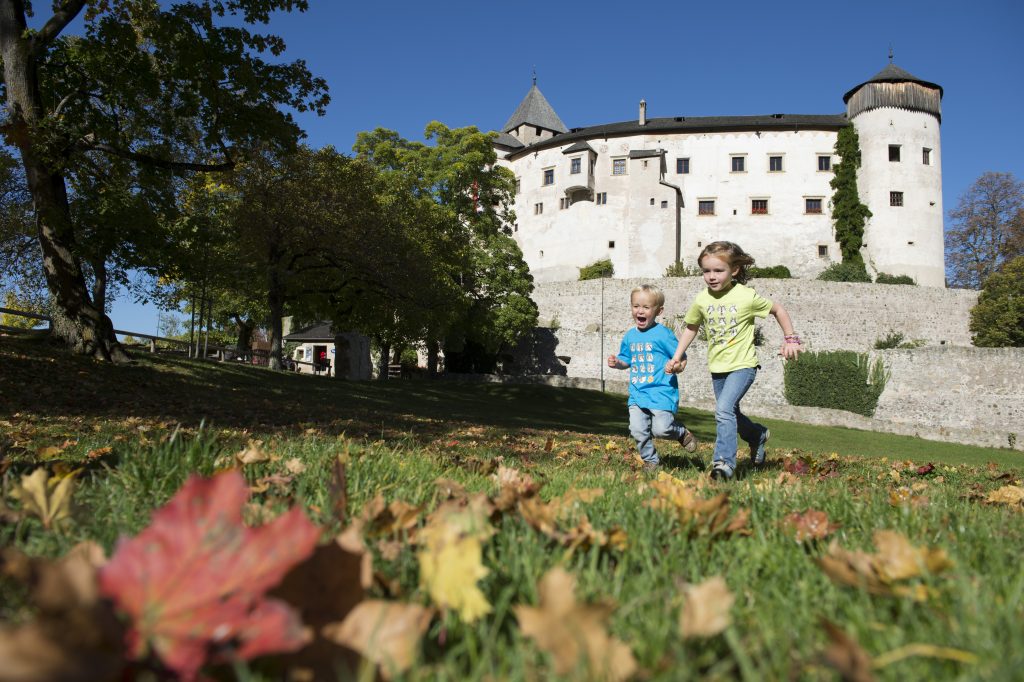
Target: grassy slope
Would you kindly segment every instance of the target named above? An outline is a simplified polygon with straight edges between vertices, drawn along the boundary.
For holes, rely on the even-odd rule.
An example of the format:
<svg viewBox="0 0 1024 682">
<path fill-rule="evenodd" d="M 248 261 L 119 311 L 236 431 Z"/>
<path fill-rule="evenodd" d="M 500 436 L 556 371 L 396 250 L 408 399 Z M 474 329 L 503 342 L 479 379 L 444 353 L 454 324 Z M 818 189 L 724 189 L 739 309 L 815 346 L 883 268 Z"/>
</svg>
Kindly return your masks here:
<svg viewBox="0 0 1024 682">
<path fill-rule="evenodd" d="M 152 509 L 170 497 L 192 471 L 209 474 L 246 439 L 257 435 L 281 459 L 244 468 L 249 481 L 280 471 L 284 459 L 298 457 L 307 469 L 285 488 L 254 495 L 254 505 L 273 513 L 297 501 L 316 522 L 333 530 L 328 493 L 331 464 L 341 450 L 352 450 L 348 482 L 352 513 L 377 493 L 432 508 L 438 501 L 434 479 L 450 477 L 472 490 L 494 492 L 493 480 L 478 467 L 495 456 L 547 483 L 541 493 L 546 500 L 574 488 L 602 488 L 605 494 L 583 508 L 594 529 L 622 528 L 630 538 L 628 550 L 564 550 L 511 513 L 483 551 L 489 574 L 479 583 L 494 612 L 470 626 L 451 616 L 431 627 L 415 679 L 550 679 L 549 660 L 522 636 L 510 607 L 536 602 L 538 577 L 556 565 L 575 574 L 581 601 L 615 601 L 611 630 L 628 644 L 641 664 L 641 679 L 834 679 L 820 661 L 825 641 L 819 622 L 824 617 L 840 625 L 873 657 L 919 643 L 955 648 L 978 657 L 971 665 L 916 654 L 876 670 L 880 679 L 1012 679 L 1024 665 L 1019 643 L 1024 637 L 1024 515 L 1004 508 L 981 505 L 978 499 L 1005 483 L 1020 480 L 1018 452 L 944 445 L 918 439 L 773 422 L 772 465 L 727 487 L 733 506 L 750 510 L 751 537 L 715 539 L 646 504 L 653 492 L 633 463 L 622 396 L 542 387 L 411 382 L 351 383 L 149 356 L 130 367 L 106 367 L 45 349 L 0 340 L 0 444 L 15 461 L 7 479 L 34 466 L 39 446 L 64 447 L 58 458 L 78 461 L 92 448 L 111 446 L 114 452 L 87 467 L 76 495 L 76 519 L 62 532 L 45 532 L 35 521 L 0 527 L 0 544 L 14 543 L 33 554 L 58 555 L 83 538 L 96 539 L 110 552 L 119 535 L 139 532 Z M 936 596 L 920 604 L 832 584 L 812 561 L 827 545 L 799 546 L 785 532 L 785 515 L 810 508 L 823 509 L 840 528 L 836 538 L 843 548 L 875 552 L 871 536 L 879 528 L 897 529 L 916 545 L 943 548 L 955 564 L 949 572 L 921 580 Z M 677 622 L 684 584 L 723 574 L 736 598 L 729 630 L 709 640 L 680 640 Z M 408 547 L 377 568 L 401 587 L 399 599 L 423 602 L 414 547 Z M 797 449 L 819 467 L 794 486 L 770 485 Z M 708 413 L 686 412 L 686 420 L 705 441 L 698 454 L 709 461 L 714 420 Z M 24 594 L 0 579 L 0 619 L 18 619 Z M 700 461 L 669 457 L 670 472 L 686 481 L 700 478 Z M 891 496 L 898 487 L 913 484 L 918 504 L 892 505 Z M 951 464 L 919 477 L 904 459 Z M 831 452 L 841 454 L 837 476 L 824 475 Z M 195 429 L 202 419 L 215 428 Z"/>
</svg>

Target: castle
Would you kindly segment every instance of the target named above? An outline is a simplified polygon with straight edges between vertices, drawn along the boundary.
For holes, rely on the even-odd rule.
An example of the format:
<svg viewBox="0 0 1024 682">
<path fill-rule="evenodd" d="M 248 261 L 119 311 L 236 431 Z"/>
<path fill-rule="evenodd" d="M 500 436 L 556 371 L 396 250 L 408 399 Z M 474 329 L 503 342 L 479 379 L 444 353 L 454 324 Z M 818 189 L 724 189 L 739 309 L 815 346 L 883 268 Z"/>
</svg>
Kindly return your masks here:
<svg viewBox="0 0 1024 682">
<path fill-rule="evenodd" d="M 832 168 L 840 160 L 833 151 L 839 129 L 852 124 L 858 133 L 862 158 L 857 180 L 860 197 L 873 214 L 866 224 L 862 254 L 870 272 L 912 276 L 919 285 L 944 287 L 943 223 L 940 132 L 942 88 L 889 63 L 881 72 L 845 93 L 846 113 L 647 118 L 645 101 L 641 101 L 637 120 L 568 129 L 534 83 L 494 140 L 500 163 L 517 176 L 515 237 L 537 282 L 578 279 L 578 268 L 608 258 L 617 277 L 660 277 L 676 260 L 693 267 L 702 246 L 721 238 L 739 243 L 763 266 L 786 265 L 796 277 L 810 278 L 840 258 L 830 211 Z"/>
</svg>

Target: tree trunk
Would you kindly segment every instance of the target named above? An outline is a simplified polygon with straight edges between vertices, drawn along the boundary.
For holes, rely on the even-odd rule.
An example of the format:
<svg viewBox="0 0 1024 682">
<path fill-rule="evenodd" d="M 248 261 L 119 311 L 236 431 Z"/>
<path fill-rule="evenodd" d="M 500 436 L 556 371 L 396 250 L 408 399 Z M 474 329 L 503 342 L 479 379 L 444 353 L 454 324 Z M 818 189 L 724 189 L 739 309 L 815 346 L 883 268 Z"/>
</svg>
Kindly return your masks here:
<svg viewBox="0 0 1024 682">
<path fill-rule="evenodd" d="M 74 229 L 67 198 L 65 180 L 61 170 L 48 164 L 44 158 L 52 156 L 54 150 L 42 150 L 33 136 L 33 128 L 43 121 L 43 109 L 38 83 L 38 64 L 30 49 L 30 35 L 26 30 L 24 3 L 12 0 L 0 0 L 0 50 L 2 54 L 9 120 L 5 131 L 7 142 L 19 149 L 35 211 L 38 241 L 43 259 L 43 267 L 53 307 L 52 318 L 54 335 L 74 352 L 106 361 L 127 362 L 131 360 L 116 339 L 111 321 L 91 299 L 79 260 L 74 253 Z"/>
<path fill-rule="evenodd" d="M 435 340 L 428 340 L 426 344 L 427 348 L 427 374 L 428 378 L 435 378 L 437 374 L 439 355 L 439 343 Z"/>
<path fill-rule="evenodd" d="M 334 340 L 335 347 L 334 370 L 336 379 L 350 379 L 352 374 L 351 367 L 351 346 L 347 337 L 341 333 L 336 333 Z"/>
<path fill-rule="evenodd" d="M 251 341 L 253 332 L 255 328 L 255 322 L 249 320 L 245 320 L 240 316 L 236 314 L 233 316 L 236 326 L 237 335 L 236 338 L 236 353 L 243 358 L 248 358 L 251 352 Z"/>
<path fill-rule="evenodd" d="M 283 366 L 282 359 L 282 343 L 283 325 L 282 321 L 284 308 L 284 297 L 273 270 L 269 279 L 268 293 L 270 354 L 268 365 L 270 369 L 281 370 Z"/>
<path fill-rule="evenodd" d="M 379 344 L 380 354 L 378 372 L 378 380 L 388 380 L 388 368 L 390 359 L 391 347 L 389 343 L 381 341 Z"/>
</svg>

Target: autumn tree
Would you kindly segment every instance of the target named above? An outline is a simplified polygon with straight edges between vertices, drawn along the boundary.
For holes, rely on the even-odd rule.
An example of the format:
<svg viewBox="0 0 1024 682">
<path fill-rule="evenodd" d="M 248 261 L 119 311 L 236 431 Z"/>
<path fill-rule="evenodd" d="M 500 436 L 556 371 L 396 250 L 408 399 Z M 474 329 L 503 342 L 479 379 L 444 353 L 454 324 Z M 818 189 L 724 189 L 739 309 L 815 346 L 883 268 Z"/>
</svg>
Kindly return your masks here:
<svg viewBox="0 0 1024 682">
<path fill-rule="evenodd" d="M 987 172 L 975 181 L 960 198 L 956 208 L 949 213 L 952 224 L 945 236 L 947 279 L 951 286 L 977 289 L 1006 262 L 1024 254 L 1024 182 L 1018 181 L 1012 173 Z"/>
<path fill-rule="evenodd" d="M 54 0 L 52 14 L 30 29 L 32 5 L 24 0 L 0 0 L 0 55 L 3 61 L 3 94 L 7 104 L 1 124 L 7 143 L 18 150 L 35 210 L 35 235 L 50 296 L 55 334 L 75 352 L 104 360 L 125 361 L 127 357 L 115 339 L 111 322 L 88 290 L 80 247 L 86 241 L 69 203 L 68 174 L 87 157 L 115 157 L 139 166 L 162 168 L 178 173 L 229 169 L 243 152 L 257 143 L 290 146 L 301 132 L 281 106 L 321 112 L 327 102 L 325 82 L 312 76 L 303 62 L 269 63 L 262 55 L 281 56 L 285 46 L 278 37 L 251 32 L 251 25 L 268 23 L 272 11 L 306 10 L 307 0 L 197 0 L 177 2 L 166 8 L 150 0 Z M 84 35 L 64 37 L 68 25 L 81 15 L 84 19 Z"/>
<path fill-rule="evenodd" d="M 861 164 L 861 154 L 857 132 L 852 125 L 839 129 L 834 151 L 842 159 L 834 167 L 834 176 L 829 184 L 834 191 L 832 198 L 832 217 L 834 225 L 835 238 L 839 244 L 843 262 L 857 264 L 863 269 L 863 259 L 860 252 L 866 220 L 873 215 L 866 205 L 861 202 L 857 186 L 857 171 Z"/>
</svg>

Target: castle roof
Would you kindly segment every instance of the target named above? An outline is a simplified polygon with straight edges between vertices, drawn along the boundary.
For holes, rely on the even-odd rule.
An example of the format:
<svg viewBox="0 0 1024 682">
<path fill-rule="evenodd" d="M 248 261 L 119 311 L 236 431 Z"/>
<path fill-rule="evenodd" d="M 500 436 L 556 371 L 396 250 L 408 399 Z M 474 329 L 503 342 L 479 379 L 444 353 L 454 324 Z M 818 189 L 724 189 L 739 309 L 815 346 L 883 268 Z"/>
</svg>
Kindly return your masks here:
<svg viewBox="0 0 1024 682">
<path fill-rule="evenodd" d="M 836 130 L 848 126 L 849 122 L 844 114 L 771 114 L 751 116 L 671 117 L 648 119 L 645 125 L 641 125 L 637 119 L 627 121 L 573 129 L 529 146 L 511 151 L 508 157 L 517 156 L 523 152 L 561 146 L 570 143 L 602 138 L 644 134 L 759 131 L 780 130 Z"/>
<path fill-rule="evenodd" d="M 519 140 L 506 132 L 499 132 L 494 139 L 494 144 L 512 148 L 517 148 L 524 147 L 524 144 Z"/>
<path fill-rule="evenodd" d="M 873 77 L 849 90 L 843 97 L 843 102 L 848 102 L 854 93 L 865 85 L 872 83 L 895 83 L 910 82 L 919 84 L 929 88 L 937 89 L 941 98 L 943 92 L 941 86 L 918 78 L 910 73 L 894 64 L 890 63 Z"/>
<path fill-rule="evenodd" d="M 502 128 L 501 131 L 506 133 L 524 124 L 535 126 L 558 133 L 564 133 L 568 130 L 539 89 L 534 83 L 515 111 Z"/>
</svg>

